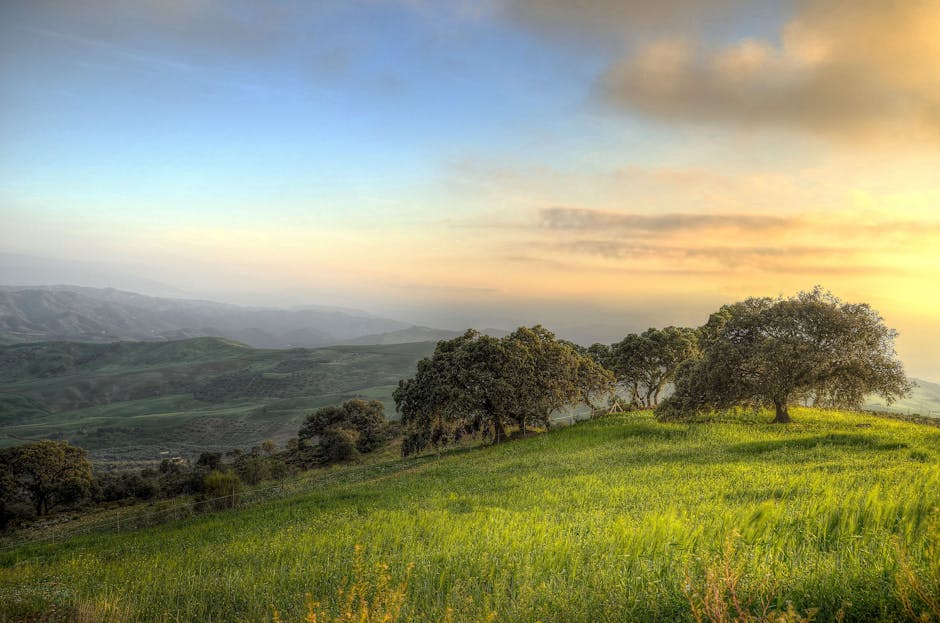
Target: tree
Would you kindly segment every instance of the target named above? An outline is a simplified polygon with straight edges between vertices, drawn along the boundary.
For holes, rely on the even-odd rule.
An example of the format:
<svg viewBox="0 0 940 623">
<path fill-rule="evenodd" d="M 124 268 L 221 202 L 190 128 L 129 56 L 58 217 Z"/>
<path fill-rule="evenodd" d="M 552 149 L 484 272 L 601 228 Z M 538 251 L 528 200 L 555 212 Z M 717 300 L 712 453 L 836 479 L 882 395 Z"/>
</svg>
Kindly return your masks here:
<svg viewBox="0 0 940 623">
<path fill-rule="evenodd" d="M 31 502 L 37 515 L 47 514 L 55 506 L 79 500 L 88 494 L 94 482 L 92 467 L 85 450 L 62 442 L 44 440 L 38 442 L 6 449 L 2 461 L 5 473 L 3 488 L 7 498 L 11 499 L 19 494 L 24 494 Z"/>
<path fill-rule="evenodd" d="M 384 406 L 380 401 L 374 400 L 368 402 L 358 399 L 352 399 L 339 406 L 329 406 L 321 408 L 307 416 L 298 433 L 299 444 L 298 450 L 302 455 L 304 448 L 310 449 L 309 445 L 303 445 L 309 440 L 317 438 L 314 454 L 304 463 L 317 462 L 333 462 L 350 458 L 357 452 L 368 453 L 380 447 L 388 438 L 388 426 L 384 413 Z M 348 444 L 352 448 L 350 453 L 345 448 Z"/>
<path fill-rule="evenodd" d="M 702 355 L 683 365 L 677 373 L 675 394 L 663 403 L 657 413 L 662 420 L 683 417 L 699 412 L 745 404 L 774 407 L 776 424 L 791 422 L 788 405 L 797 400 L 809 401 L 818 406 L 858 408 L 868 394 L 877 393 L 889 401 L 906 394 L 911 389 L 894 349 L 895 331 L 887 327 L 879 314 L 868 305 L 845 303 L 818 287 L 790 298 L 754 298 L 722 307 L 700 331 Z"/>
<path fill-rule="evenodd" d="M 353 399 L 344 403 L 343 408 L 346 415 L 346 420 L 357 434 L 356 448 L 359 452 L 368 453 L 380 447 L 388 438 L 388 425 L 384 412 L 384 406 L 380 401 L 374 400 L 368 402 L 360 399 Z"/>
<path fill-rule="evenodd" d="M 540 325 L 531 328 L 521 327 L 502 340 L 508 355 L 507 370 L 502 373 L 508 375 L 512 388 L 512 393 L 505 410 L 508 419 L 519 427 L 524 436 L 529 422 L 547 426 L 551 413 L 566 406 L 583 402 L 593 408 L 591 401 L 595 393 L 610 393 L 612 380 L 608 372 L 589 358 L 567 344 L 556 339 L 552 333 Z"/>
<path fill-rule="evenodd" d="M 330 427 L 323 431 L 319 438 L 318 447 L 323 461 L 329 463 L 343 462 L 354 458 L 358 453 L 357 449 L 359 434 L 354 430 L 348 428 Z"/>
<path fill-rule="evenodd" d="M 438 342 L 433 355 L 419 362 L 415 377 L 400 382 L 394 396 L 396 407 L 408 432 L 402 450 L 407 454 L 429 445 L 438 445 L 454 441 L 467 434 L 484 432 L 497 444 L 507 438 L 506 428 L 513 423 L 524 432 L 529 424 L 548 424 L 550 413 L 564 406 L 590 400 L 599 393 L 612 390 L 613 376 L 602 367 L 567 344 L 557 340 L 551 332 L 540 326 L 522 328 L 503 338 L 495 338 L 470 330 L 458 338 Z"/>
<path fill-rule="evenodd" d="M 654 407 L 658 405 L 660 395 L 668 383 L 672 382 L 680 365 L 695 354 L 697 350 L 697 334 L 694 329 L 670 326 L 663 329 L 650 328 L 641 334 L 631 334 L 612 346 L 607 357 L 609 366 L 615 373 L 620 384 L 630 391 L 633 404 L 642 407 Z"/>
</svg>

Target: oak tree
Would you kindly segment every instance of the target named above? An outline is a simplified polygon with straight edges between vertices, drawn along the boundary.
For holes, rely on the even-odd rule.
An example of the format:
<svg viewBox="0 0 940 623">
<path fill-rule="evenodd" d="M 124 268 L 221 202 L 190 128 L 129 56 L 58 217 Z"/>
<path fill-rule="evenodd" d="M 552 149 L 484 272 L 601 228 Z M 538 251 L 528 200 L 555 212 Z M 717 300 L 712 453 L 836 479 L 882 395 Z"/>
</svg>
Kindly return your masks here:
<svg viewBox="0 0 940 623">
<path fill-rule="evenodd" d="M 911 387 L 894 350 L 896 331 L 886 326 L 882 317 L 868 305 L 846 303 L 817 287 L 789 298 L 754 298 L 721 307 L 700 330 L 702 355 L 682 366 L 677 374 L 675 394 L 663 402 L 657 413 L 661 419 L 672 419 L 710 410 L 748 404 L 774 407 L 774 423 L 791 422 L 788 406 L 798 400 L 821 406 L 858 408 L 868 394 L 878 394 L 889 402 L 908 393 Z"/>
</svg>

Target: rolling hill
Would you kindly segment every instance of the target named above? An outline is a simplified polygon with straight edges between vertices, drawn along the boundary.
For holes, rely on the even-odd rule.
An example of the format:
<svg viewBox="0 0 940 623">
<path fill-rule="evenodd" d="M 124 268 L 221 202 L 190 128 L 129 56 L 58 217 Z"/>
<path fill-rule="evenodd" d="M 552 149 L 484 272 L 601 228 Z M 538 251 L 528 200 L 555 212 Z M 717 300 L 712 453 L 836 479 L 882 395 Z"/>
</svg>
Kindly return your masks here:
<svg viewBox="0 0 940 623">
<path fill-rule="evenodd" d="M 282 442 L 295 434 L 303 415 L 318 407 L 354 397 L 383 400 L 388 414 L 394 414 L 391 394 L 399 379 L 412 375 L 417 361 L 432 352 L 434 343 L 277 350 L 256 349 L 222 338 L 195 338 L 181 341 L 92 343 L 46 342 L 0 346 L 0 445 L 10 445 L 43 438 L 64 439 L 90 450 L 95 462 L 126 465 L 159 460 L 161 451 L 186 456 L 202 451 L 249 447 L 269 438 Z"/>
<path fill-rule="evenodd" d="M 768 413 L 757 419 L 727 418 L 713 423 L 662 424 L 647 413 L 613 416 L 499 446 L 431 454 L 402 461 L 399 457 L 309 472 L 304 491 L 244 508 L 182 519 L 153 529 L 115 531 L 113 524 L 98 533 L 0 551 L 0 620 L 223 621 L 380 620 L 381 607 L 371 609 L 375 618 L 359 618 L 362 603 L 401 604 L 399 615 L 387 621 L 480 621 L 564 623 L 695 621 L 692 605 L 708 598 L 715 609 L 734 611 L 733 599 L 749 612 L 774 611 L 776 615 L 733 620 L 884 622 L 911 620 L 899 592 L 912 584 L 904 569 L 931 591 L 939 586 L 940 429 L 862 414 L 793 408 L 794 425 L 772 425 Z M 315 602 L 328 615 L 305 619 Z M 817 608 L 816 618 L 795 618 Z"/>
</svg>

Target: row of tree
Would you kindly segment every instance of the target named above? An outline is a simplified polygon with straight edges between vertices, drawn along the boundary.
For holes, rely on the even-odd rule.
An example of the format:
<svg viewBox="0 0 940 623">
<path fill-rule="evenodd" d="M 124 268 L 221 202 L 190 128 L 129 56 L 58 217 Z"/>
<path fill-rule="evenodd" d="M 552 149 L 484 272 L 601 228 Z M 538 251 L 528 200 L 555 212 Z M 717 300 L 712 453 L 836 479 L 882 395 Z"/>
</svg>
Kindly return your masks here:
<svg viewBox="0 0 940 623">
<path fill-rule="evenodd" d="M 791 422 L 788 405 L 796 401 L 809 401 L 816 406 L 859 408 L 867 395 L 877 393 L 889 402 L 906 394 L 911 388 L 894 350 L 895 331 L 887 327 L 879 314 L 866 304 L 847 304 L 818 287 L 789 298 L 752 298 L 722 307 L 700 328 L 669 327 L 632 334 L 611 345 L 595 344 L 587 348 L 558 339 L 544 327 L 521 328 L 501 340 L 470 330 L 461 337 L 439 342 L 432 356 L 419 362 L 415 377 L 400 382 L 394 397 L 406 434 L 401 450 L 406 455 L 427 447 L 453 442 L 468 434 L 482 434 L 496 443 L 506 438 L 506 427 L 513 424 L 524 433 L 528 425 L 546 426 L 553 411 L 580 403 L 595 407 L 597 401 L 618 391 L 636 408 L 654 408 L 659 419 L 674 420 L 736 406 L 773 407 L 775 423 Z M 669 386 L 673 394 L 659 402 Z"/>
</svg>

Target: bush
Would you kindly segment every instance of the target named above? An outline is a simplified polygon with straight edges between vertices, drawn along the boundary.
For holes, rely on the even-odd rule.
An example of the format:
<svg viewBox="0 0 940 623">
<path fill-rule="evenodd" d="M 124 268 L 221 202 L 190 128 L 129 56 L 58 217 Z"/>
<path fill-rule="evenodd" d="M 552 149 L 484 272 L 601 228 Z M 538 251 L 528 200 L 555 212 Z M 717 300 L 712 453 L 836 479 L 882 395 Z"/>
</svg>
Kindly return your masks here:
<svg viewBox="0 0 940 623">
<path fill-rule="evenodd" d="M 298 445 L 294 448 L 295 462 L 303 466 L 312 457 L 304 457 L 305 441 L 318 438 L 316 455 L 314 462 L 336 462 L 352 458 L 357 452 L 368 453 L 382 446 L 389 439 L 389 427 L 384 415 L 384 408 L 381 402 L 352 399 L 339 406 L 324 407 L 309 415 L 298 432 Z M 351 437 L 353 445 L 352 451 L 344 447 Z"/>
<path fill-rule="evenodd" d="M 228 471 L 213 470 L 204 477 L 204 498 L 202 506 L 214 510 L 218 510 L 226 508 L 233 508 L 237 503 L 237 494 L 242 490 L 242 482 L 234 472 Z"/>
<path fill-rule="evenodd" d="M 357 445 L 359 438 L 357 431 L 348 428 L 332 427 L 323 431 L 317 445 L 322 461 L 329 463 L 340 462 L 350 460 L 358 454 Z"/>
</svg>

